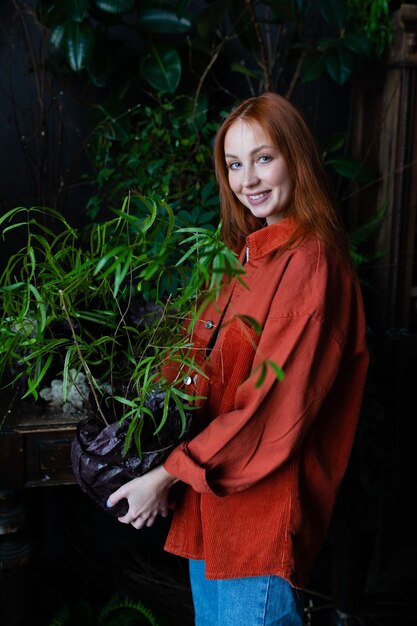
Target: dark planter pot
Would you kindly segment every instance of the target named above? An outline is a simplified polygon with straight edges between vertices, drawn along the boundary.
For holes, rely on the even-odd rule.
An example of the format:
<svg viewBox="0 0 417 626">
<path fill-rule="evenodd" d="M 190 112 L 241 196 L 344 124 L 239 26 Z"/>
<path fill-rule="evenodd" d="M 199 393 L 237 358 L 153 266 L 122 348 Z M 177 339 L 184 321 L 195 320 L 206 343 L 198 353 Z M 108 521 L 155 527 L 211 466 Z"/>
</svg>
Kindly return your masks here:
<svg viewBox="0 0 417 626">
<path fill-rule="evenodd" d="M 191 420 L 191 411 L 187 411 L 185 428 L 175 404 L 169 406 L 167 419 L 158 437 L 152 437 L 144 443 L 141 456 L 132 444 L 127 453 L 124 452 L 127 431 L 129 427 L 129 421 L 117 422 L 105 426 L 97 417 L 90 417 L 79 422 L 71 449 L 71 457 L 74 474 L 82 490 L 100 505 L 104 510 L 117 517 L 123 516 L 128 511 L 128 502 L 124 499 L 111 508 L 107 508 L 107 500 L 110 495 L 125 483 L 144 474 L 164 461 L 172 450 L 188 433 Z M 147 404 L 155 416 L 162 415 L 164 400 L 164 393 L 156 393 Z"/>
</svg>

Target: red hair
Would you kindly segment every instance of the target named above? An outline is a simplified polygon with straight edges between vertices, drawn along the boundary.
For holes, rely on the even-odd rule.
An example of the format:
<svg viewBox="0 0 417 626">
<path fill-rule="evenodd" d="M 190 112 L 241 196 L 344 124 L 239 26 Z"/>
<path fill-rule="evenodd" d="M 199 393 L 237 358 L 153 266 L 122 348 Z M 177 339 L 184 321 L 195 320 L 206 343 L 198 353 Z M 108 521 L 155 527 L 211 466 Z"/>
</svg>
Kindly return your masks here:
<svg viewBox="0 0 417 626">
<path fill-rule="evenodd" d="M 302 114 L 285 98 L 277 94 L 268 92 L 258 96 L 247 99 L 234 109 L 222 123 L 215 138 L 214 153 L 215 170 L 219 187 L 223 236 L 225 243 L 238 252 L 243 246 L 248 235 L 264 225 L 264 221 L 257 218 L 240 202 L 230 188 L 224 152 L 224 144 L 226 133 L 236 120 L 243 120 L 249 124 L 258 124 L 266 134 L 271 142 L 278 147 L 286 162 L 294 187 L 293 198 L 285 213 L 285 217 L 291 217 L 297 225 L 297 229 L 288 246 L 293 244 L 309 233 L 314 233 L 345 260 L 349 260 L 347 236 L 340 217 L 335 208 L 336 204 L 330 184 L 319 154 L 314 138 Z"/>
</svg>

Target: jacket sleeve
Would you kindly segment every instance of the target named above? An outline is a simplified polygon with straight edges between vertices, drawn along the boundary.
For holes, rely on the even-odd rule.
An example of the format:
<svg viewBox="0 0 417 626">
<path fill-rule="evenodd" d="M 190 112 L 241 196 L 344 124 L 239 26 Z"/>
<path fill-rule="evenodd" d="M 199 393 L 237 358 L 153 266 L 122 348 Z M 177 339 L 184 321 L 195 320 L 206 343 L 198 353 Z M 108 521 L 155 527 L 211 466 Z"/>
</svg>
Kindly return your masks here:
<svg viewBox="0 0 417 626">
<path fill-rule="evenodd" d="M 339 317 L 334 306 L 346 306 L 346 292 L 338 305 L 337 298 L 329 298 L 322 312 L 305 312 L 305 307 L 292 306 L 291 313 L 278 308 L 268 316 L 255 357 L 251 375 L 237 388 L 233 410 L 220 414 L 195 438 L 178 446 L 167 459 L 164 465 L 167 471 L 182 481 L 189 484 L 198 492 L 225 495 L 247 488 L 280 468 L 298 449 L 311 430 L 325 403 L 335 401 L 335 414 L 337 410 L 336 389 L 341 401 L 345 393 L 351 399 L 345 416 L 341 410 L 335 419 L 350 420 L 351 439 L 356 425 L 367 366 L 367 353 L 363 346 L 364 324 L 354 296 L 354 289 L 351 284 L 352 297 L 347 298 L 351 310 L 343 312 L 345 328 L 336 332 L 327 319 Z M 267 367 L 267 375 L 261 386 L 257 386 L 261 364 L 266 359 L 272 360 L 283 368 L 285 375 L 284 380 L 278 381 L 272 367 Z M 326 289 L 322 298 L 326 299 Z"/>
</svg>

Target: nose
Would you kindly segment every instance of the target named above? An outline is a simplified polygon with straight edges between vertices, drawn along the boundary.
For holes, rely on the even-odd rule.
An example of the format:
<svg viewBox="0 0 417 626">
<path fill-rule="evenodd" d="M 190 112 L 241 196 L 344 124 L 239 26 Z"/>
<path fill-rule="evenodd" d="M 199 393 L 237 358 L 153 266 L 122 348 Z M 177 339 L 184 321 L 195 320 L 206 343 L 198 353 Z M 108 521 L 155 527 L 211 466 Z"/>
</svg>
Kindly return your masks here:
<svg viewBox="0 0 417 626">
<path fill-rule="evenodd" d="M 252 167 L 246 167 L 244 171 L 244 174 L 242 182 L 242 186 L 245 187 L 251 187 L 259 183 L 259 178 L 256 173 L 255 169 Z"/>
</svg>

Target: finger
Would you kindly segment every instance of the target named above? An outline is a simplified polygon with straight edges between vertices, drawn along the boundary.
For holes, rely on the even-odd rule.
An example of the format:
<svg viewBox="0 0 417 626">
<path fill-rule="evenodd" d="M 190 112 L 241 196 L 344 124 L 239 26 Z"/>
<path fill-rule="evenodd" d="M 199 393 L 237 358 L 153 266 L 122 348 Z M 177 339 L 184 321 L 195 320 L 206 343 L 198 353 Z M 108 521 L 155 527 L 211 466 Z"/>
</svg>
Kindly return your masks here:
<svg viewBox="0 0 417 626">
<path fill-rule="evenodd" d="M 140 516 L 131 522 L 131 524 L 134 528 L 138 530 L 142 529 L 145 526 L 146 520 Z"/>
<path fill-rule="evenodd" d="M 121 500 L 126 497 L 124 486 L 122 486 L 117 490 L 110 495 L 107 500 L 106 505 L 109 508 L 113 507 L 116 504 Z"/>
<path fill-rule="evenodd" d="M 146 526 L 149 527 L 153 526 L 154 523 L 156 519 L 157 515 L 155 514 L 156 515 L 152 515 L 147 519 L 146 524 Z"/>
<path fill-rule="evenodd" d="M 162 517 L 166 518 L 168 515 L 168 510 L 166 509 L 161 509 L 160 514 Z"/>
</svg>

